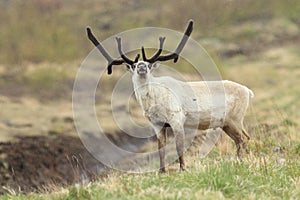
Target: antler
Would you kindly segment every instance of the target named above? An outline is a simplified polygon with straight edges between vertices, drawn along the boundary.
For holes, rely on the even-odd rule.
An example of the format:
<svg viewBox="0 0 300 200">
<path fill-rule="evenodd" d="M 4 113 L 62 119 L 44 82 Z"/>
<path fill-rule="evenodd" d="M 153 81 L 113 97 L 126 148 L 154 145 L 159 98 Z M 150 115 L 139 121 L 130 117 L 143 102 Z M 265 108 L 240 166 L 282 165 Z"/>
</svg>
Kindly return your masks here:
<svg viewBox="0 0 300 200">
<path fill-rule="evenodd" d="M 122 50 L 121 38 L 120 37 L 116 37 L 116 42 L 117 40 L 119 54 L 120 54 L 122 59 L 127 63 L 131 65 L 138 61 L 138 60 L 140 56 L 140 54 L 137 54 L 137 55 L 134 61 L 125 56 L 124 52 Z"/>
<path fill-rule="evenodd" d="M 190 20 L 182 39 L 174 52 L 166 55 L 161 55 L 161 54 L 163 50 L 163 46 L 165 39 L 165 37 L 160 37 L 159 40 L 160 43 L 159 48 L 157 51 L 151 58 L 147 59 L 144 47 L 142 45 L 142 52 L 143 60 L 149 62 L 149 63 L 153 63 L 157 61 L 165 61 L 174 59 L 175 64 L 176 63 L 178 59 L 179 55 L 184 47 L 193 29 L 193 20 Z M 120 37 L 116 37 L 118 48 L 119 53 L 122 59 L 113 59 L 98 40 L 96 38 L 89 27 L 86 28 L 87 32 L 87 35 L 90 40 L 98 49 L 108 62 L 108 74 L 112 74 L 112 66 L 115 65 L 120 65 L 124 63 L 131 65 L 139 61 L 140 54 L 136 54 L 135 60 L 132 60 L 127 57 L 122 50 L 122 46 L 121 39 Z"/>
<path fill-rule="evenodd" d="M 138 53 L 134 61 L 131 60 L 125 56 L 121 48 L 121 38 L 116 38 L 117 40 L 118 45 L 118 49 L 122 59 L 113 59 L 96 38 L 89 27 L 87 27 L 87 35 L 88 37 L 91 41 L 98 49 L 108 62 L 108 74 L 111 74 L 112 72 L 112 65 L 120 65 L 124 63 L 129 63 L 127 64 L 131 65 L 136 62 L 137 62 L 140 56 Z"/>
<path fill-rule="evenodd" d="M 142 52 L 143 60 L 148 62 L 150 63 L 154 63 L 159 57 L 162 52 L 163 46 L 164 40 L 165 42 L 165 37 L 160 37 L 159 39 L 160 43 L 159 50 L 149 59 L 146 58 L 146 56 L 145 51 L 143 45 L 141 51 L 142 49 Z"/>
<path fill-rule="evenodd" d="M 159 38 L 160 42 L 160 47 L 159 49 L 153 57 L 149 59 L 146 58 L 144 47 L 142 47 L 142 50 L 143 60 L 149 62 L 149 63 L 153 63 L 157 61 L 165 61 L 174 59 L 174 63 L 176 63 L 178 59 L 179 55 L 184 47 L 193 29 L 193 20 L 189 20 L 189 23 L 183 36 L 179 44 L 174 52 L 169 54 L 160 56 L 160 55 L 162 51 L 163 43 L 165 39 L 163 36 L 163 38 L 161 37 Z"/>
</svg>

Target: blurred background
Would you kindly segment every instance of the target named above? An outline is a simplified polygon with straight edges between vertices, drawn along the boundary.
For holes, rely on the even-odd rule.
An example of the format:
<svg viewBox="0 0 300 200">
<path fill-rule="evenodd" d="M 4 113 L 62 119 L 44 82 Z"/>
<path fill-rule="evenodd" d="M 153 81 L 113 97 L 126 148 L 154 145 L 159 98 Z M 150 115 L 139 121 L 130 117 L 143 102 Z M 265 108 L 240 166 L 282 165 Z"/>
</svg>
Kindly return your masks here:
<svg viewBox="0 0 300 200">
<path fill-rule="evenodd" d="M 0 0 L 0 151 L 0 185 L 28 185 L 22 189 L 38 188 L 42 184 L 48 184 L 50 180 L 65 184 L 73 181 L 74 173 L 67 168 L 75 164 L 71 158 L 69 163 L 65 157 L 77 153 L 88 156 L 77 137 L 73 122 L 72 105 L 72 89 L 77 70 L 86 56 L 94 47 L 86 37 L 85 28 L 90 25 L 100 40 L 129 29 L 153 26 L 183 31 L 189 18 L 195 22 L 192 38 L 199 42 L 208 52 L 218 67 L 223 78 L 238 82 L 251 88 L 255 94 L 246 119 L 246 125 L 251 135 L 265 147 L 265 152 L 290 148 L 299 156 L 300 150 L 299 130 L 300 118 L 300 79 L 300 0 L 199 0 L 169 0 L 135 1 L 121 0 L 117 1 L 99 0 L 80 1 L 76 0 L 32 0 L 28 1 L 14 0 Z M 220 143 L 216 151 L 221 154 L 233 153 L 229 142 Z M 119 130 L 111 130 L 111 136 L 117 143 L 121 139 L 116 135 Z M 25 160 L 30 160 L 34 163 L 40 163 L 45 157 L 49 159 L 42 164 L 32 166 Z M 71 178 L 63 182 L 61 177 L 65 175 L 67 170 Z M 59 172 L 53 177 L 54 172 Z"/>
</svg>

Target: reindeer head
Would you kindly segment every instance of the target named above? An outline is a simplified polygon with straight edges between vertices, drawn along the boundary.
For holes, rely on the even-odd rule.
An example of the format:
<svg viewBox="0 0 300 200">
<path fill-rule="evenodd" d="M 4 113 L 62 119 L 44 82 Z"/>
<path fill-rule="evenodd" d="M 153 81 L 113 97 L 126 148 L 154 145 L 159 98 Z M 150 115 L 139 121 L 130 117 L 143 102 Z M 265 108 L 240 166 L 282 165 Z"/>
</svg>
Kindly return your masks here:
<svg viewBox="0 0 300 200">
<path fill-rule="evenodd" d="M 113 59 L 104 48 L 101 44 L 96 38 L 89 27 L 87 29 L 87 33 L 88 37 L 106 59 L 108 62 L 108 74 L 112 74 L 112 65 L 119 65 L 126 64 L 127 68 L 135 75 L 142 77 L 146 77 L 147 74 L 151 73 L 152 69 L 156 66 L 157 62 L 160 61 L 174 60 L 174 63 L 176 63 L 179 57 L 179 55 L 187 41 L 193 29 L 193 22 L 194 21 L 190 20 L 182 39 L 174 52 L 165 55 L 161 55 L 163 48 L 163 44 L 165 40 L 165 37 L 160 37 L 159 40 L 160 43 L 159 48 L 155 54 L 151 58 L 147 58 L 144 47 L 141 48 L 143 61 L 139 61 L 140 55 L 141 54 L 137 54 L 134 60 L 132 60 L 126 56 L 122 50 L 122 45 L 120 37 L 116 37 L 118 48 L 119 53 L 121 58 L 119 59 Z"/>
</svg>

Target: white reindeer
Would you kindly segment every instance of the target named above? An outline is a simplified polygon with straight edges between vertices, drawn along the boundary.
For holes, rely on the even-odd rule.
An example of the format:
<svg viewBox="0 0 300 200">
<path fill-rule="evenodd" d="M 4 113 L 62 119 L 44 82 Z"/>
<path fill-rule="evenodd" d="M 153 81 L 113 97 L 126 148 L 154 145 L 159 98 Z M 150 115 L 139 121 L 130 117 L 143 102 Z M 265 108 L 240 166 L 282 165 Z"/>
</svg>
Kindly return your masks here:
<svg viewBox="0 0 300 200">
<path fill-rule="evenodd" d="M 200 130 L 205 130 L 209 128 L 222 128 L 226 134 L 232 138 L 236 144 L 238 159 L 242 157 L 242 148 L 245 148 L 245 138 L 251 139 L 243 127 L 243 120 L 249 103 L 249 99 L 254 96 L 252 91 L 245 86 L 239 84 L 231 81 L 213 81 L 207 82 L 203 81 L 195 82 L 185 82 L 174 79 L 170 77 L 154 77 L 151 73 L 156 66 L 158 61 L 174 60 L 176 62 L 193 29 L 193 22 L 191 19 L 184 35 L 176 50 L 172 53 L 165 55 L 161 55 L 165 38 L 160 36 L 160 47 L 153 57 L 147 58 L 143 46 L 142 51 L 143 61 L 139 61 L 140 54 L 138 53 L 134 61 L 125 56 L 122 50 L 121 43 L 121 38 L 116 38 L 121 59 L 113 59 L 106 51 L 93 35 L 90 28 L 87 28 L 88 37 L 108 61 L 108 74 L 112 73 L 112 65 L 120 65 L 125 63 L 132 74 L 132 79 L 135 95 L 137 100 L 144 112 L 144 116 L 148 118 L 153 126 L 157 136 L 160 161 L 160 172 L 165 172 L 165 161 L 164 163 L 166 140 L 166 128 L 171 127 L 175 136 L 176 148 L 180 164 L 180 170 L 185 170 L 185 166 L 183 154 L 184 150 L 185 127 L 195 127 Z M 223 102 L 224 106 L 215 105 L 211 103 L 211 99 L 223 97 Z"/>
</svg>

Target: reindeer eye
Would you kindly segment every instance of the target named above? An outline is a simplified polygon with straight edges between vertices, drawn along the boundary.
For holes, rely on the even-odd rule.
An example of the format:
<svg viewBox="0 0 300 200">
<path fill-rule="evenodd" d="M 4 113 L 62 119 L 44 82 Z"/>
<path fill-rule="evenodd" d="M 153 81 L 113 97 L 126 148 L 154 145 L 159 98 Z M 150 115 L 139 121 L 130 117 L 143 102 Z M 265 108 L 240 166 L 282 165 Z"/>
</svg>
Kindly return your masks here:
<svg viewBox="0 0 300 200">
<path fill-rule="evenodd" d="M 149 69 L 153 68 L 152 67 L 152 63 L 149 63 L 148 66 Z"/>
</svg>

